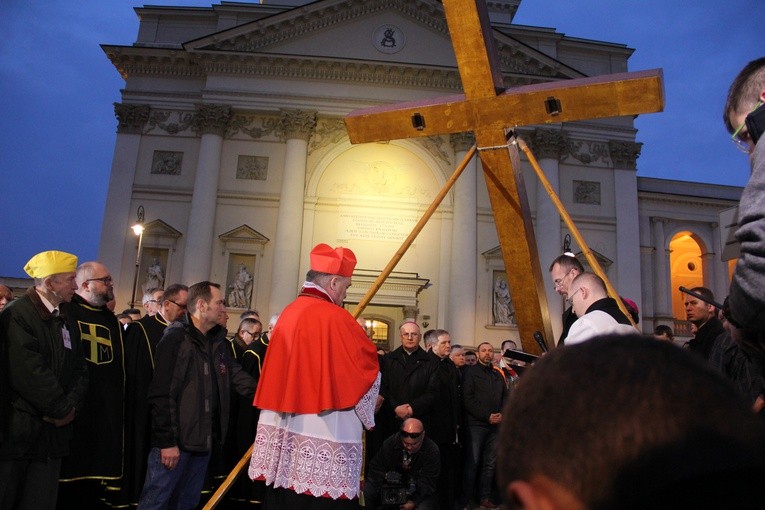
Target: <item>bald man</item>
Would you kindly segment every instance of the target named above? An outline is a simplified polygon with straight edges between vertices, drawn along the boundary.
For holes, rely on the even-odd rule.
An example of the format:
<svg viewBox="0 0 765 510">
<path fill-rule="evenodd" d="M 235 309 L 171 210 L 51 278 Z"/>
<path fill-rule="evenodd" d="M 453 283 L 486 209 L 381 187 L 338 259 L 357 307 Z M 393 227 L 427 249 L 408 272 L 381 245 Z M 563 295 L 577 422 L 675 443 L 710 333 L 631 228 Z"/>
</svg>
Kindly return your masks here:
<svg viewBox="0 0 765 510">
<path fill-rule="evenodd" d="M 626 334 L 636 332 L 635 328 L 631 326 L 629 320 L 620 310 L 616 301 L 612 298 L 608 297 L 605 284 L 601 278 L 594 274 L 585 272 L 573 279 L 569 288 L 568 296 L 572 303 L 572 309 L 578 318 L 572 325 L 566 339 L 566 345 L 571 345 L 583 342 L 597 335 L 609 333 Z"/>
</svg>

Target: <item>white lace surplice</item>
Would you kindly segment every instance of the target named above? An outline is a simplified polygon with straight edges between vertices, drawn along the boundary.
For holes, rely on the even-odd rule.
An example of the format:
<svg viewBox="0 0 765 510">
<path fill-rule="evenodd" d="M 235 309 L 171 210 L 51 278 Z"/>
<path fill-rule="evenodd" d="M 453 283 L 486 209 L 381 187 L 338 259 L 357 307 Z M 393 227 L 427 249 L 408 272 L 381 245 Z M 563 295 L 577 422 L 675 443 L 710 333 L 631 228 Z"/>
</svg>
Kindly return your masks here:
<svg viewBox="0 0 765 510">
<path fill-rule="evenodd" d="M 250 466 L 248 472 L 251 479 L 264 479 L 268 485 L 290 489 L 298 493 L 308 493 L 317 497 L 345 498 L 352 499 L 358 496 L 362 461 L 362 426 L 371 429 L 374 425 L 374 409 L 380 385 L 380 373 L 372 386 L 353 409 L 324 412 L 320 414 L 293 414 L 262 410 L 259 419 Z"/>
</svg>

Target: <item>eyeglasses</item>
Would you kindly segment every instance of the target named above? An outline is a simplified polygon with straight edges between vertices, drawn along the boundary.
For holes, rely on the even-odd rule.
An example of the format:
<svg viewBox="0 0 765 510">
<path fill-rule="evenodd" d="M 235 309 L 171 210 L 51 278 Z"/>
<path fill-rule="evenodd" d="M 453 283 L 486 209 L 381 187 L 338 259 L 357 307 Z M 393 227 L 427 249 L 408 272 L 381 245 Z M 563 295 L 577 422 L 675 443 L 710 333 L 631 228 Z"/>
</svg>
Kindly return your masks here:
<svg viewBox="0 0 765 510">
<path fill-rule="evenodd" d="M 417 333 L 405 332 L 400 334 L 404 337 L 410 337 L 408 338 L 415 337 L 419 337 L 421 333 Z"/>
<path fill-rule="evenodd" d="M 573 268 L 567 271 L 563 276 L 563 277 L 553 280 L 554 286 L 554 288 L 558 288 L 562 286 L 562 283 L 565 278 L 573 271 Z"/>
<path fill-rule="evenodd" d="M 731 138 L 736 147 L 743 152 L 748 154 L 751 150 L 748 131 L 746 134 L 746 139 L 744 139 L 739 136 L 741 132 L 744 128 L 746 124 L 746 120 L 744 120 L 732 134 Z M 755 111 L 761 106 L 763 105 L 763 101 L 758 101 L 755 105 L 753 109 L 749 112 L 750 114 Z"/>
<path fill-rule="evenodd" d="M 402 437 L 407 438 L 413 439 L 417 439 L 422 435 L 423 431 L 417 432 L 407 432 L 402 430 L 400 433 Z"/>
<path fill-rule="evenodd" d="M 160 300 L 152 299 L 151 300 L 147 300 L 147 303 L 158 303 L 162 302 Z"/>
<path fill-rule="evenodd" d="M 186 304 L 181 304 L 169 299 L 166 301 L 168 301 L 175 305 L 179 308 L 183 310 L 184 310 L 188 307 L 187 306 Z"/>
<path fill-rule="evenodd" d="M 106 285 L 112 284 L 113 280 L 112 276 L 104 276 L 106 277 L 86 279 L 86 282 L 97 281 L 101 282 Z"/>
<path fill-rule="evenodd" d="M 242 334 L 246 333 L 250 335 L 254 338 L 257 338 L 261 336 L 261 333 L 257 332 L 251 332 L 246 330 L 242 330 Z"/>
</svg>

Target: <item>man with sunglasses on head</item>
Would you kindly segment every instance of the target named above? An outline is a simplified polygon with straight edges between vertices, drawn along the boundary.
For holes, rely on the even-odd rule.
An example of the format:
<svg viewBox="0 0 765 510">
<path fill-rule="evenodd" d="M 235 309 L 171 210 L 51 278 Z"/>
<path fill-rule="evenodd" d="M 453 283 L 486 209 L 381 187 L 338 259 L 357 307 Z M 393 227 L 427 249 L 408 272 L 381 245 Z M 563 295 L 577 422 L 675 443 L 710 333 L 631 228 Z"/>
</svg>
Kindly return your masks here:
<svg viewBox="0 0 765 510">
<path fill-rule="evenodd" d="M 380 450 L 371 461 L 364 487 L 365 507 L 372 509 L 435 510 L 437 506 L 436 487 L 440 470 L 440 461 L 439 450 L 435 443 L 426 436 L 422 422 L 415 418 L 408 418 L 403 423 L 399 432 L 388 437 L 384 442 Z"/>
<path fill-rule="evenodd" d="M 188 286 L 180 284 L 174 284 L 167 287 L 157 299 L 160 304 L 157 313 L 153 315 L 147 315 L 129 325 L 125 334 L 126 399 L 125 406 L 126 422 L 125 465 L 118 503 L 136 505 L 141 492 L 146 473 L 147 459 L 150 449 L 151 418 L 149 404 L 147 398 L 149 386 L 154 372 L 154 360 L 157 346 L 168 326 L 183 317 L 186 313 Z"/>
<path fill-rule="evenodd" d="M 108 309 L 107 303 L 114 298 L 114 283 L 109 269 L 102 263 L 95 261 L 81 263 L 76 272 L 77 291 L 71 302 L 65 306 L 66 315 L 73 342 L 80 342 L 87 363 L 90 381 L 83 408 L 74 425 L 71 454 L 63 460 L 60 478 L 61 484 L 59 498 L 59 507 L 97 508 L 105 496 L 104 487 L 118 483 L 122 473 L 122 456 L 124 444 L 124 412 L 123 405 L 125 386 L 123 330 L 114 313 Z"/>
<path fill-rule="evenodd" d="M 569 291 L 572 280 L 585 271 L 581 263 L 575 256 L 568 254 L 562 254 L 555 259 L 551 264 L 549 269 L 551 278 L 554 286 L 554 290 L 566 300 L 570 300 Z M 556 345 L 560 346 L 564 345 L 569 329 L 577 318 L 573 311 L 572 307 L 569 306 L 563 313 L 562 318 L 562 332 Z"/>
<path fill-rule="evenodd" d="M 760 351 L 765 350 L 765 297 L 765 288 L 762 284 L 765 274 L 765 143 L 759 139 L 765 127 L 765 56 L 747 64 L 736 77 L 730 87 L 723 115 L 723 120 L 737 147 L 749 155 L 751 170 L 751 176 L 743 192 L 739 206 L 737 238 L 740 244 L 740 252 L 731 284 L 729 299 L 731 316 L 748 340 L 758 346 Z"/>
</svg>

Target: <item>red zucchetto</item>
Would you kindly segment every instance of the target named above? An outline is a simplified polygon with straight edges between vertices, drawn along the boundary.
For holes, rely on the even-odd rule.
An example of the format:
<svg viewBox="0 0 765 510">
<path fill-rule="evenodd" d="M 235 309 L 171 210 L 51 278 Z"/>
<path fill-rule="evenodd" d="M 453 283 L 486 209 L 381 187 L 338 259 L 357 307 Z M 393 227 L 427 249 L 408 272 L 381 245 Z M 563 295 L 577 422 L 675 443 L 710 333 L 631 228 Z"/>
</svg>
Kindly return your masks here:
<svg viewBox="0 0 765 510">
<path fill-rule="evenodd" d="M 313 248 L 310 253 L 310 268 L 315 271 L 319 272 L 347 277 L 351 277 L 356 264 L 357 260 L 354 254 L 350 249 L 341 247 L 333 248 L 326 244 L 320 243 Z"/>
</svg>

